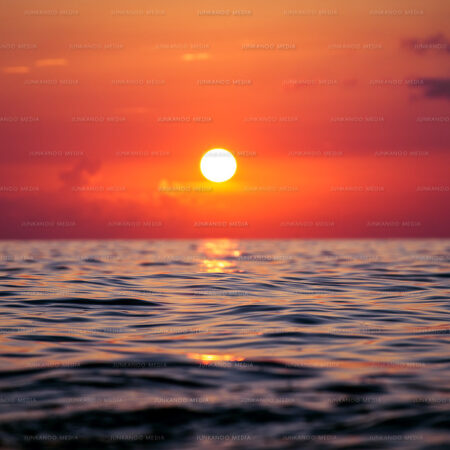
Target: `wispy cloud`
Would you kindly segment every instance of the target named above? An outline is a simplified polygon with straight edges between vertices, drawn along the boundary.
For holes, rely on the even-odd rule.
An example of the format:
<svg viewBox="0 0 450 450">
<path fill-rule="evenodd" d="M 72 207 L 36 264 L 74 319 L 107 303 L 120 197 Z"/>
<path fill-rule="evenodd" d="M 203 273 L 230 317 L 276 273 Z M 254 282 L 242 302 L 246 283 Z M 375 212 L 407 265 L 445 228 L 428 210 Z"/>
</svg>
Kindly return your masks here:
<svg viewBox="0 0 450 450">
<path fill-rule="evenodd" d="M 23 74 L 28 73 L 30 72 L 30 68 L 27 66 L 9 66 L 3 68 L 3 72 L 9 74 Z"/>
<path fill-rule="evenodd" d="M 38 67 L 50 67 L 61 66 L 65 66 L 69 63 L 66 59 L 62 58 L 49 58 L 47 59 L 40 59 L 35 62 L 35 66 Z"/>
<path fill-rule="evenodd" d="M 210 54 L 208 53 L 187 53 L 182 55 L 182 60 L 187 62 L 198 61 L 206 60 L 210 58 Z"/>
</svg>

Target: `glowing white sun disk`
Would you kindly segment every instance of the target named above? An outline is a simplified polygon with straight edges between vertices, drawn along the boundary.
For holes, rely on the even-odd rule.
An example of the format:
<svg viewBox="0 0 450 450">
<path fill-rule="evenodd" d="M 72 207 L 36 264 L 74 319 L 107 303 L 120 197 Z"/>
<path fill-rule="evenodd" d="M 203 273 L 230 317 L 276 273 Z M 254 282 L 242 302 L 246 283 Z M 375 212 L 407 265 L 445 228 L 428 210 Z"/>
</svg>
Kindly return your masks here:
<svg viewBox="0 0 450 450">
<path fill-rule="evenodd" d="M 215 148 L 205 153 L 202 158 L 200 164 L 200 168 L 203 175 L 209 180 L 215 182 L 223 182 L 228 180 L 236 173 L 237 164 L 235 159 L 231 152 L 225 149 Z"/>
</svg>

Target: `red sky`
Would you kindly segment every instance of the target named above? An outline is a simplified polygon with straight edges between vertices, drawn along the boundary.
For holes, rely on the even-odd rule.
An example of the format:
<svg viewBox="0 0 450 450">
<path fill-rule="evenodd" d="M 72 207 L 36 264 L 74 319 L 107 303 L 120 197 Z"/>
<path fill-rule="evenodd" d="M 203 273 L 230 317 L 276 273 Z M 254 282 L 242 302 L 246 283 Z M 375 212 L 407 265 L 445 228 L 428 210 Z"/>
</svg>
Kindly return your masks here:
<svg viewBox="0 0 450 450">
<path fill-rule="evenodd" d="M 4 3 L 0 36 L 0 209 L 0 238 L 288 237 L 434 237 L 449 236 L 449 161 L 450 35 L 446 28 L 450 5 L 447 1 L 333 1 L 194 1 L 102 0 L 32 1 L 15 0 Z M 231 181 L 221 184 L 208 182 L 198 170 L 201 154 L 217 146 L 234 152 L 239 167 Z"/>
</svg>

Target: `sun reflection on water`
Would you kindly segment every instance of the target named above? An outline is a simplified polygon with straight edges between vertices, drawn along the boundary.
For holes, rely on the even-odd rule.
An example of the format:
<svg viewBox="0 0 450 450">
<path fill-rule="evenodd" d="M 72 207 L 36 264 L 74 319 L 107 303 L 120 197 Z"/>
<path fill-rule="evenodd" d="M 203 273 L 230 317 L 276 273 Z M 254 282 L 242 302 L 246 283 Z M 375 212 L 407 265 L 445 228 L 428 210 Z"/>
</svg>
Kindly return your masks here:
<svg viewBox="0 0 450 450">
<path fill-rule="evenodd" d="M 227 362 L 244 361 L 244 358 L 233 355 L 227 354 L 223 355 L 211 354 L 206 354 L 191 353 L 187 354 L 188 358 L 203 362 L 201 364 L 206 364 L 214 362 L 220 362 L 225 361 Z"/>
<path fill-rule="evenodd" d="M 235 264 L 229 261 L 221 260 L 211 260 L 205 259 L 201 261 L 202 267 L 206 268 L 206 272 L 211 273 L 215 273 L 232 272 L 235 270 L 233 270 L 236 266 Z"/>
<path fill-rule="evenodd" d="M 237 271 L 236 264 L 232 259 L 237 258 L 243 253 L 237 248 L 239 244 L 235 241 L 227 239 L 221 239 L 219 240 L 211 240 L 203 242 L 198 249 L 199 253 L 207 257 L 200 260 L 200 264 L 204 270 L 209 273 L 231 273 Z"/>
</svg>

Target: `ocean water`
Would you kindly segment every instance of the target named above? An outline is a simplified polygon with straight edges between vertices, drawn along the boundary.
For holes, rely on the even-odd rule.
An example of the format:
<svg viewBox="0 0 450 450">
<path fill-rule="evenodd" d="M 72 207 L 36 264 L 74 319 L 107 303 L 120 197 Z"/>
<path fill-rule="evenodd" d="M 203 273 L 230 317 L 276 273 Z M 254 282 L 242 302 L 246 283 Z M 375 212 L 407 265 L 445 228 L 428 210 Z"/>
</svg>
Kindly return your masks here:
<svg viewBox="0 0 450 450">
<path fill-rule="evenodd" d="M 448 448 L 450 437 L 449 255 L 450 240 L 180 240 L 168 241 L 0 241 L 0 448 L 101 449 L 157 448 L 182 449 L 398 448 L 403 449 Z"/>
</svg>

